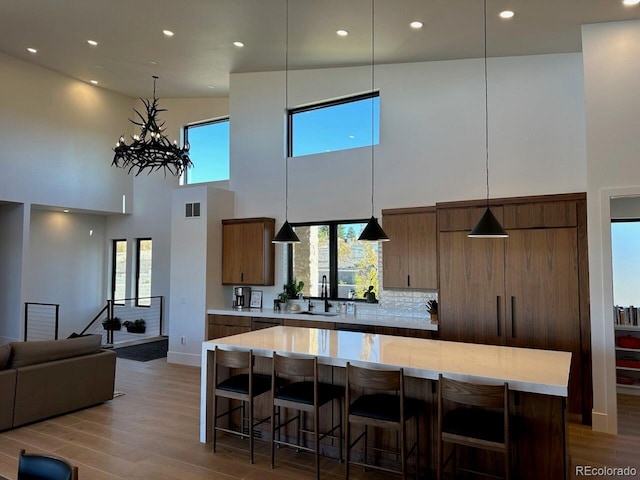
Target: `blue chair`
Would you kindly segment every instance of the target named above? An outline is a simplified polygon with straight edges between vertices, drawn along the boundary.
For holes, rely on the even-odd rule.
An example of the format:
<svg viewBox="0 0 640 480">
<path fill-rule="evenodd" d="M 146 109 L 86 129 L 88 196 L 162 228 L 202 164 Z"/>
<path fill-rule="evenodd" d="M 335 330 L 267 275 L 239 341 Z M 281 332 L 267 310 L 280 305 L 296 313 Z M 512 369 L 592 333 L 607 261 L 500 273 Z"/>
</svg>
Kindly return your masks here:
<svg viewBox="0 0 640 480">
<path fill-rule="evenodd" d="M 48 455 L 26 454 L 24 449 L 20 451 L 17 480 L 78 480 L 78 468 L 64 459 Z"/>
</svg>

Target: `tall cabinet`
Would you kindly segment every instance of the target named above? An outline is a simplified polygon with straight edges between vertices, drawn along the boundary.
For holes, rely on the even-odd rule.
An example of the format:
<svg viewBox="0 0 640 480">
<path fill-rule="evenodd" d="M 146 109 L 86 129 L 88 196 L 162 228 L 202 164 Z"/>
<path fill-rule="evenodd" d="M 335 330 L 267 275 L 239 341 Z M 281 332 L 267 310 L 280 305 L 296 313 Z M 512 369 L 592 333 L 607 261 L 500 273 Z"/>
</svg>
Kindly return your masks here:
<svg viewBox="0 0 640 480">
<path fill-rule="evenodd" d="M 573 352 L 568 404 L 569 412 L 582 414 L 584 422 L 590 419 L 592 400 L 586 230 L 586 199 L 584 194 L 572 194 L 496 200 L 491 209 L 510 235 L 504 239 L 479 239 L 466 236 L 486 207 L 472 203 L 438 204 L 439 305 L 440 337 L 446 340 L 568 351 Z"/>
</svg>

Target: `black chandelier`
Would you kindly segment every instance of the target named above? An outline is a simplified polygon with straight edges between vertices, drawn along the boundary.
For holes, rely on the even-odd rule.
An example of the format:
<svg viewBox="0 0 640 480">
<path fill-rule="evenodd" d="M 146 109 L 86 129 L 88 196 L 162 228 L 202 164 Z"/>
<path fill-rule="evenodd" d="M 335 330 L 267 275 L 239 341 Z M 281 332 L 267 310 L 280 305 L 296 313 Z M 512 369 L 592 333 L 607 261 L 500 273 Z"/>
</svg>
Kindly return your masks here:
<svg viewBox="0 0 640 480">
<path fill-rule="evenodd" d="M 129 119 L 132 123 L 140 128 L 140 134 L 131 136 L 132 143 L 127 145 L 122 134 L 114 149 L 115 154 L 111 165 L 116 167 L 128 169 L 128 173 L 137 168 L 136 176 L 148 168 L 150 173 L 164 168 L 165 176 L 167 171 L 176 176 L 182 175 L 188 167 L 193 166 L 188 154 L 189 148 L 188 144 L 181 148 L 177 145 L 177 141 L 172 142 L 163 134 L 165 122 L 160 122 L 157 117 L 158 113 L 167 110 L 158 108 L 158 100 L 156 96 L 156 84 L 157 76 L 153 76 L 153 100 L 141 99 L 146 109 L 146 119 L 141 113 L 134 109 L 140 121 Z"/>
</svg>

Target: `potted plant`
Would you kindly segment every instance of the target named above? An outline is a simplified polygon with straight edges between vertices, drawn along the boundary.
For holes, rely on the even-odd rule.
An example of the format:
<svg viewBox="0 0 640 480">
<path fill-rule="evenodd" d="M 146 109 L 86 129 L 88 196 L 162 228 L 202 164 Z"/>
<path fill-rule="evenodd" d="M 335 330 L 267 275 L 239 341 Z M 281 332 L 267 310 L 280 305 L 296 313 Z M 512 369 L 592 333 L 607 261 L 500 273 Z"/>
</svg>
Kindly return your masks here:
<svg viewBox="0 0 640 480">
<path fill-rule="evenodd" d="M 132 333 L 145 333 L 146 329 L 146 325 L 145 320 L 141 319 L 137 319 L 133 321 L 126 321 L 122 324 L 127 328 L 127 332 Z"/>
<path fill-rule="evenodd" d="M 291 309 L 294 310 L 298 310 L 301 308 L 299 304 L 296 303 L 305 285 L 303 281 L 298 282 L 295 278 L 293 281 L 286 283 L 283 287 L 283 292 L 278 295 L 278 299 L 279 299 L 281 303 L 288 303 Z M 291 308 L 293 305 L 297 305 L 293 308 Z"/>
<path fill-rule="evenodd" d="M 438 304 L 437 300 L 429 300 L 426 305 L 431 318 L 431 323 L 438 323 Z"/>
<path fill-rule="evenodd" d="M 121 330 L 122 323 L 119 317 L 112 317 L 114 318 L 109 318 L 105 319 L 102 323 L 104 329 L 106 330 L 117 331 Z"/>
</svg>

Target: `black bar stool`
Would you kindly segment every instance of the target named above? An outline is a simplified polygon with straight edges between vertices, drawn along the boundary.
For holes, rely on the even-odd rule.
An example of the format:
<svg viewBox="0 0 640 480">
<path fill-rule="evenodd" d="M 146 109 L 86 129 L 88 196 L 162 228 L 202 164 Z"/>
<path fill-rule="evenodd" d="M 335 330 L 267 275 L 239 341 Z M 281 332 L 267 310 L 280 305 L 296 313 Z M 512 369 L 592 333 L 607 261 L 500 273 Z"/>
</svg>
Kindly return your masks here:
<svg viewBox="0 0 640 480">
<path fill-rule="evenodd" d="M 33 479 L 50 480 L 78 480 L 78 467 L 72 464 L 67 460 L 62 458 L 53 456 L 36 454 L 27 454 L 24 449 L 20 450 L 18 468 L 18 480 L 29 480 Z"/>
<path fill-rule="evenodd" d="M 424 405 L 421 401 L 405 397 L 403 369 L 395 370 L 375 370 L 353 366 L 347 362 L 346 375 L 346 402 L 347 408 L 346 439 L 346 466 L 345 479 L 349 479 L 350 464 L 369 468 L 399 474 L 405 479 L 407 474 L 407 460 L 415 451 L 416 455 L 416 477 L 419 477 L 419 415 Z M 367 450 L 386 451 L 379 448 L 369 447 L 368 442 L 368 426 L 395 430 L 399 436 L 399 446 L 397 450 L 390 452 L 399 457 L 400 465 L 400 470 L 367 463 Z M 406 424 L 411 418 L 415 418 L 416 440 L 407 451 Z M 357 443 L 364 438 L 364 447 L 363 462 L 358 462 L 351 460 L 350 453 L 353 446 Z M 364 432 L 351 442 L 350 436 L 351 424 L 364 425 Z M 375 392 L 362 394 L 354 399 L 353 394 L 354 390 L 361 391 L 365 390 Z"/>
<path fill-rule="evenodd" d="M 437 476 L 438 480 L 443 479 L 443 471 L 449 461 L 452 461 L 454 478 L 458 470 L 489 476 L 494 476 L 464 468 L 458 468 L 456 464 L 456 446 L 460 445 L 503 453 L 504 459 L 505 480 L 509 480 L 511 475 L 510 452 L 510 429 L 508 399 L 509 393 L 508 384 L 500 385 L 480 385 L 446 378 L 439 374 L 438 401 L 438 455 Z M 444 456 L 444 442 L 453 444 L 452 451 L 445 461 Z M 453 402 L 455 408 L 445 410 L 444 401 Z"/>
<path fill-rule="evenodd" d="M 249 439 L 249 461 L 253 465 L 254 443 L 254 427 L 268 420 L 269 416 L 255 423 L 254 418 L 254 398 L 259 396 L 271 390 L 271 376 L 253 373 L 254 359 L 252 351 L 247 352 L 222 350 L 216 347 L 214 353 L 214 363 L 213 382 L 214 386 L 213 409 L 213 452 L 216 452 L 217 431 L 222 431 Z M 219 418 L 230 415 L 241 409 L 241 421 L 240 430 L 235 430 L 218 426 L 217 422 Z M 220 414 L 217 413 L 218 397 L 241 401 L 240 405 L 232 408 Z M 229 378 L 220 381 L 218 367 L 225 367 L 231 371 Z M 248 404 L 249 414 L 246 418 L 246 404 Z M 245 433 L 245 422 L 247 426 L 247 433 Z"/>
<path fill-rule="evenodd" d="M 338 428 L 339 457 L 342 462 L 342 400 L 344 396 L 344 387 L 318 382 L 318 368 L 317 357 L 307 358 L 281 356 L 273 352 L 272 396 L 273 400 L 271 431 L 271 467 L 274 468 L 275 446 L 282 445 L 314 453 L 315 459 L 316 478 L 320 480 L 320 468 L 319 463 L 320 441 L 326 437 L 336 438 L 332 435 Z M 338 400 L 340 422 L 336 425 L 332 424 L 330 429 L 322 434 L 319 430 L 319 410 L 322 405 L 333 402 L 334 398 Z M 296 444 L 281 439 L 281 429 L 293 421 L 297 421 L 296 437 Z M 301 433 L 313 433 L 314 439 L 314 448 L 310 448 L 301 444 Z M 293 409 L 298 411 L 297 415 L 283 422 L 280 413 L 281 408 Z M 304 430 L 304 412 L 313 414 L 313 432 Z M 279 434 L 276 440 L 276 430 Z M 289 383 L 284 382 L 289 379 Z"/>
</svg>

